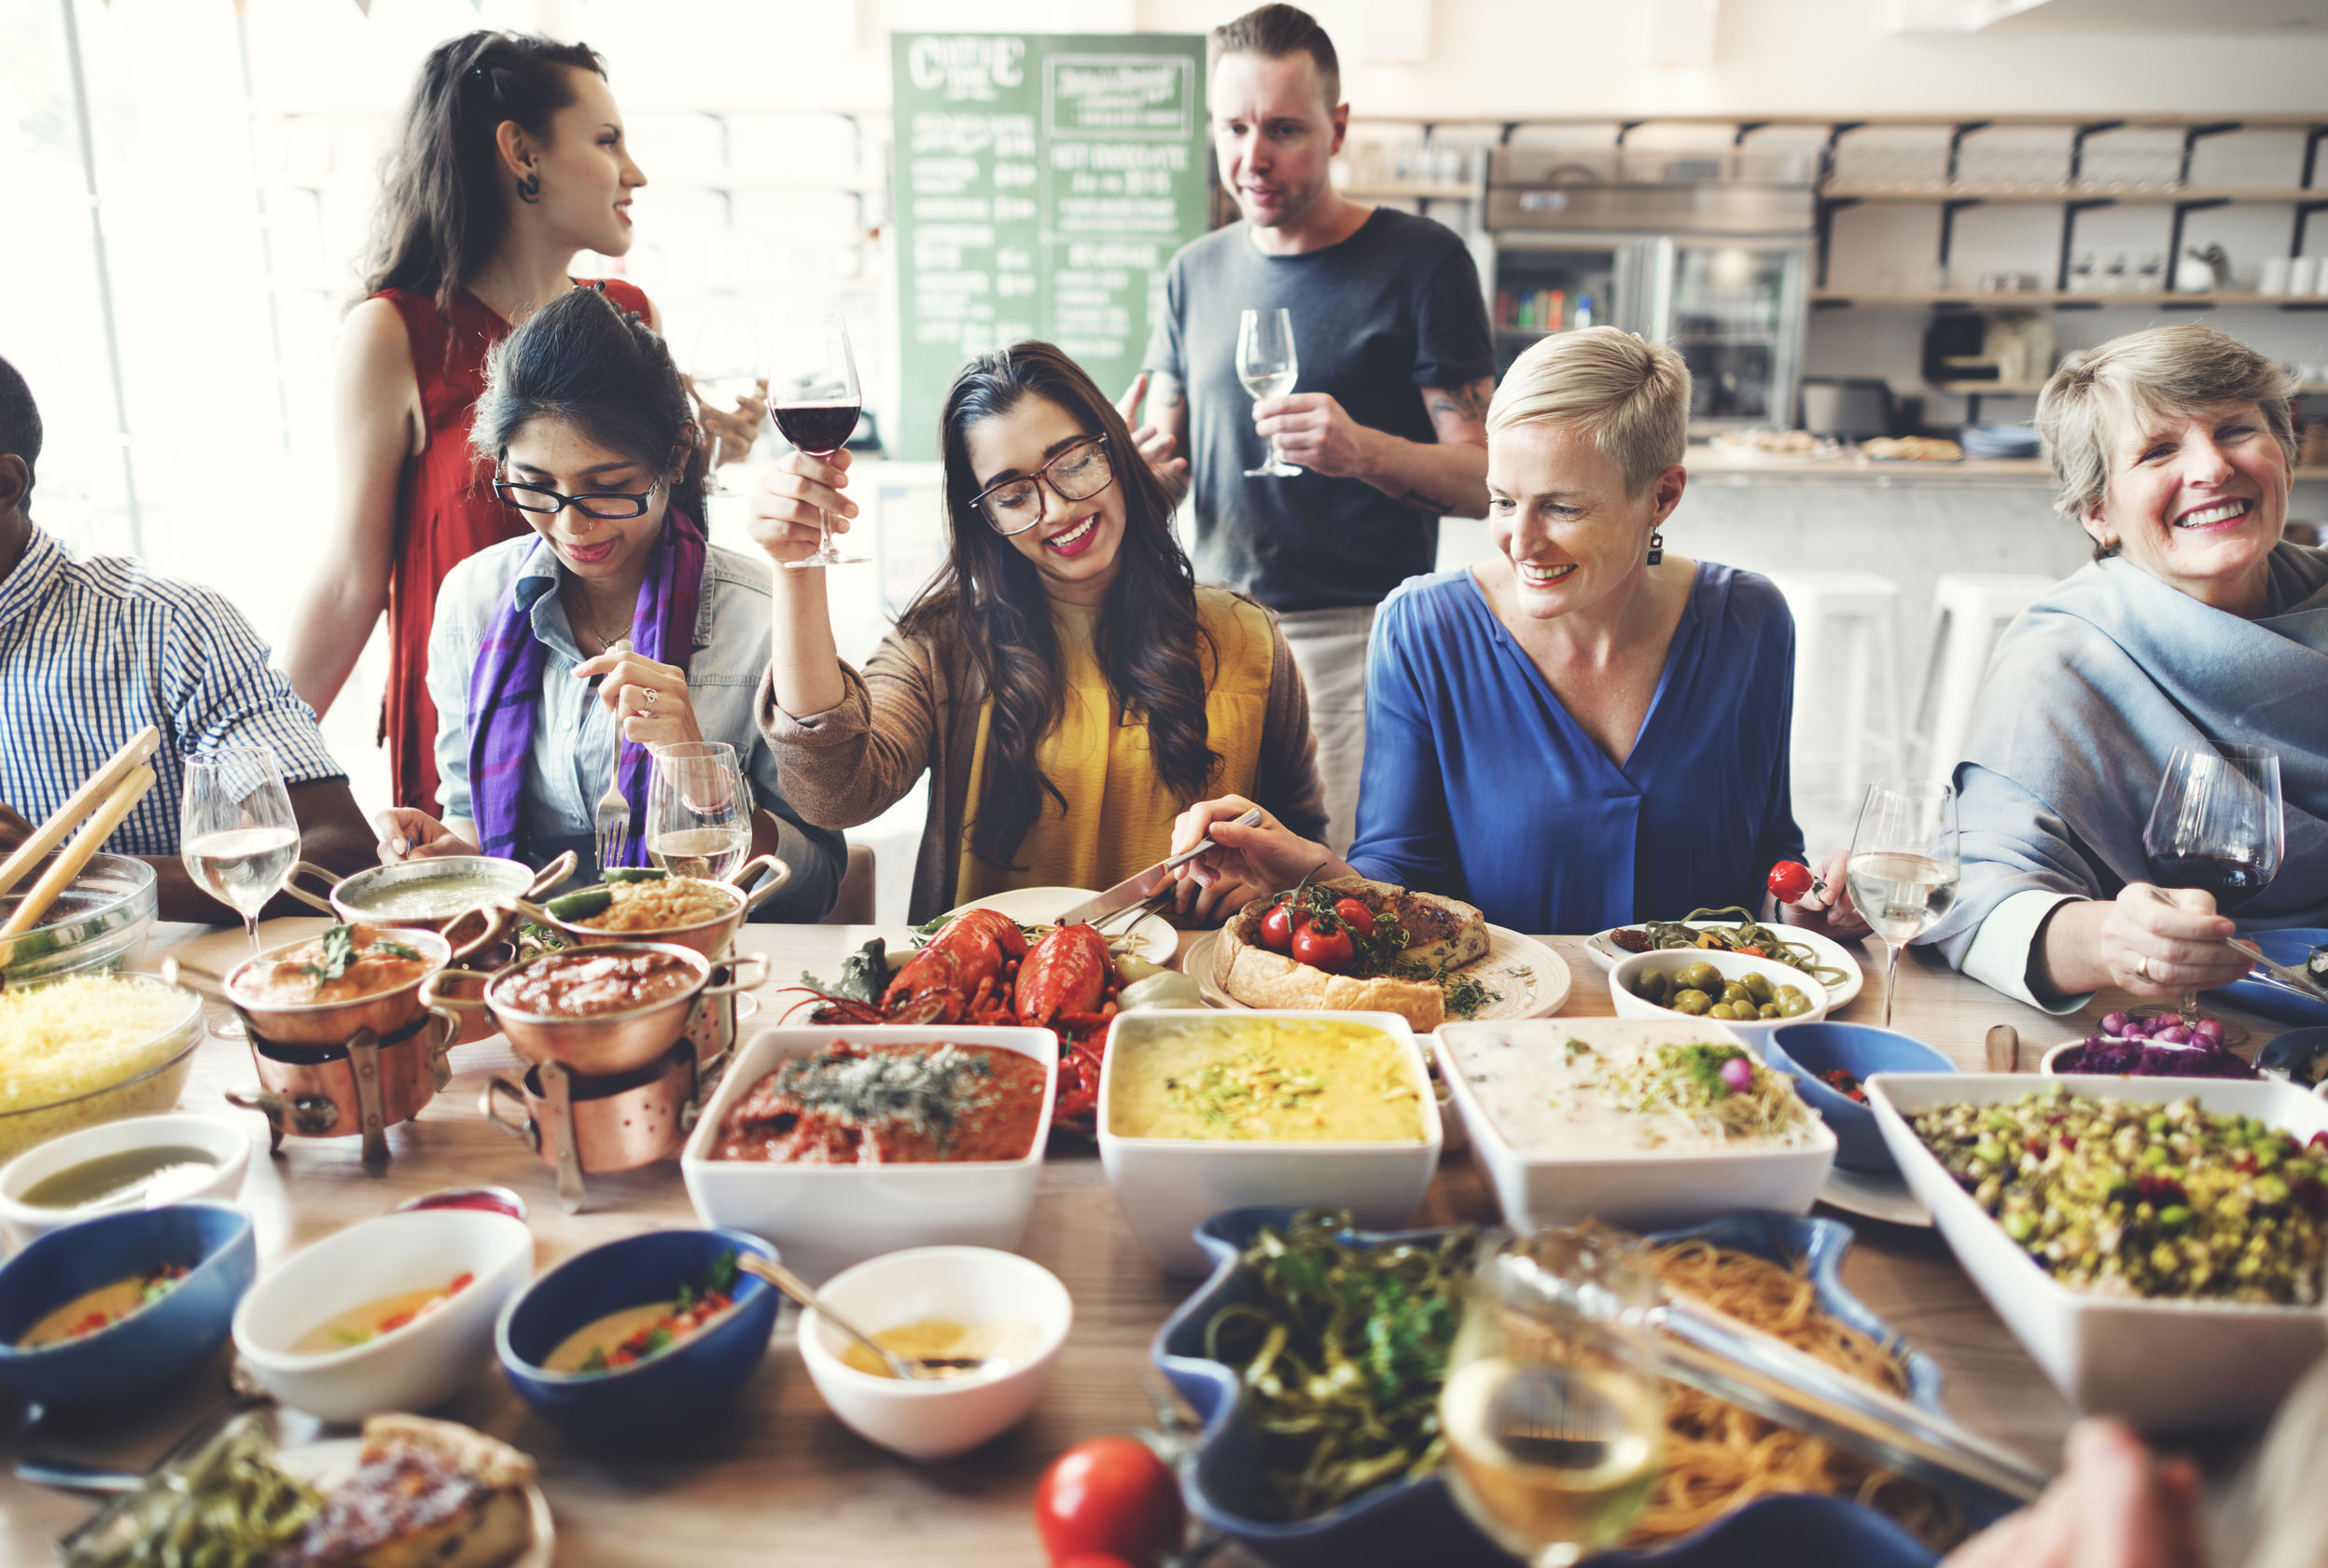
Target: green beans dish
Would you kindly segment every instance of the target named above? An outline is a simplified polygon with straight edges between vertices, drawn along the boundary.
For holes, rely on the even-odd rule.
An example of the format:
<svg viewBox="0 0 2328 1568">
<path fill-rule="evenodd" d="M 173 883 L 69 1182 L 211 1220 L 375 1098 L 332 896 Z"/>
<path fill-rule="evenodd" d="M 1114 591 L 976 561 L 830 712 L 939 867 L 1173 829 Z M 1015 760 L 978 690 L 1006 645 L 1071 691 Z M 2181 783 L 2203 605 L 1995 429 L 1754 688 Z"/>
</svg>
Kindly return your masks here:
<svg viewBox="0 0 2328 1568">
<path fill-rule="evenodd" d="M 1909 1117 L 1916 1133 L 1959 1183 L 2039 1265 L 2072 1289 L 2102 1295 L 2294 1306 L 2320 1304 L 2328 1253 L 2328 1133 L 2306 1144 L 2251 1117 L 2207 1112 L 2190 1098 L 2165 1103 L 2077 1097 L 2062 1087 L 1996 1105 L 1951 1103 Z"/>
<path fill-rule="evenodd" d="M 1848 977 L 1843 968 L 1822 962 L 1815 949 L 1787 937 L 1781 930 L 1760 923 L 1742 906 L 1713 909 L 1698 909 L 1679 922 L 1645 922 L 1612 932 L 1610 938 L 1621 951 L 1633 952 L 1683 949 L 1725 951 L 1771 959 L 1809 975 L 1831 990 L 1843 986 Z"/>
</svg>

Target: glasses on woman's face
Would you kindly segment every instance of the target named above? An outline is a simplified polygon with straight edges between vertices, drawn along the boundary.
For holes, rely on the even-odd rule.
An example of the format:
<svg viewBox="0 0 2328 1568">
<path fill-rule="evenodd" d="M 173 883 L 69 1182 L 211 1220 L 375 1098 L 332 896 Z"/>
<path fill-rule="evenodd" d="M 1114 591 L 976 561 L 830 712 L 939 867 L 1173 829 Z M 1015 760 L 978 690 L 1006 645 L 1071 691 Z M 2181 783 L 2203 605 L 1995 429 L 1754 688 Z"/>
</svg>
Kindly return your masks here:
<svg viewBox="0 0 2328 1568">
<path fill-rule="evenodd" d="M 658 480 L 644 493 L 565 495 L 546 488 L 495 479 L 492 487 L 498 497 L 509 506 L 529 513 L 553 515 L 571 506 L 589 517 L 604 520 L 623 520 L 641 516 L 648 510 L 649 500 L 662 482 Z"/>
<path fill-rule="evenodd" d="M 1044 481 L 1066 502 L 1086 500 L 1105 490 L 1112 481 L 1112 469 L 1104 435 L 1084 439 L 1054 455 L 1030 477 L 1004 481 L 973 497 L 973 502 L 997 532 L 1009 537 L 1039 524 L 1045 512 L 1040 492 Z"/>
</svg>

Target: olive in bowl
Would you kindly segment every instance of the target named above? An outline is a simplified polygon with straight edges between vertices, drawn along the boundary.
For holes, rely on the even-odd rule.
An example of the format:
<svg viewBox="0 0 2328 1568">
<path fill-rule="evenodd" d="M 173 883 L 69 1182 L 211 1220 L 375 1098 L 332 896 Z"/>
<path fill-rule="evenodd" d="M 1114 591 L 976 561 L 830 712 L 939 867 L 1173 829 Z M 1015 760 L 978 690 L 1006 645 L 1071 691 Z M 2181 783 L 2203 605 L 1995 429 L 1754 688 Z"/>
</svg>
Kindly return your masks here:
<svg viewBox="0 0 2328 1568">
<path fill-rule="evenodd" d="M 1764 1034 L 1780 1025 L 1822 1020 L 1830 1004 L 1828 991 L 1812 977 L 1773 960 L 1710 950 L 1674 949 L 1628 955 L 1610 971 L 1609 985 L 1618 1017 L 1669 1020 L 1678 1015 L 1718 1024 L 1758 1045 Z"/>
</svg>

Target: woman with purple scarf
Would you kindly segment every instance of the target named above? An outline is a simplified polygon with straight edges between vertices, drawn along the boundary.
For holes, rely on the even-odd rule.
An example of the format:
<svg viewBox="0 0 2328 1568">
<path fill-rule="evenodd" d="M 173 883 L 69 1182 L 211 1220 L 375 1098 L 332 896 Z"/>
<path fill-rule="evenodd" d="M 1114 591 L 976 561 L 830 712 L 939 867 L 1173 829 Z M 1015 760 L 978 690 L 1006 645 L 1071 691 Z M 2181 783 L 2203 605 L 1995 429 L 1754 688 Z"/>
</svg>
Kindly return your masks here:
<svg viewBox="0 0 2328 1568">
<path fill-rule="evenodd" d="M 621 862 L 640 866 L 652 746 L 709 740 L 732 744 L 756 800 L 752 853 L 774 853 L 791 868 L 788 883 L 755 918 L 813 922 L 831 907 L 846 860 L 841 833 L 807 826 L 785 799 L 753 710 L 770 614 L 766 566 L 707 543 L 701 524 L 699 436 L 684 386 L 661 338 L 588 287 L 560 297 L 527 319 L 490 354 L 470 441 L 496 467 L 495 492 L 534 531 L 462 561 L 442 580 L 430 643 L 428 684 L 440 718 L 436 745 L 445 820 L 405 807 L 383 813 L 383 860 L 484 853 L 540 865 L 572 849 L 581 882 L 599 880 L 594 806 L 613 776 L 631 803 L 631 836 Z"/>
</svg>

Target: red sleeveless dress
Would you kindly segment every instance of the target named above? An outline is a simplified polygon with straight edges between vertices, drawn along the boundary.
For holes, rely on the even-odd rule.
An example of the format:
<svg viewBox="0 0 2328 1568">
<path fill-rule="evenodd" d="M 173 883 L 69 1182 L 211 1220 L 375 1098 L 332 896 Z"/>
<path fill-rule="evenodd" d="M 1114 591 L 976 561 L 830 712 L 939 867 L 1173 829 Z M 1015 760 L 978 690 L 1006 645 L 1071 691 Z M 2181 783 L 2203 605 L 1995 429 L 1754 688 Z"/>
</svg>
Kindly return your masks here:
<svg viewBox="0 0 2328 1568">
<path fill-rule="evenodd" d="M 464 290 L 454 298 L 450 325 L 439 316 L 434 297 L 394 287 L 374 295 L 396 307 L 406 327 L 427 430 L 426 444 L 405 476 L 392 553 L 389 603 L 390 664 L 381 733 L 389 744 L 394 804 L 439 813 L 439 780 L 432 755 L 439 719 L 425 684 L 428 645 L 438 587 L 453 565 L 488 546 L 530 532 L 519 514 L 502 504 L 491 491 L 492 468 L 467 447 L 473 407 L 482 389 L 484 354 L 512 329 L 509 324 Z M 606 279 L 603 289 L 613 303 L 646 319 L 649 309 L 645 293 L 628 283 Z"/>
</svg>

